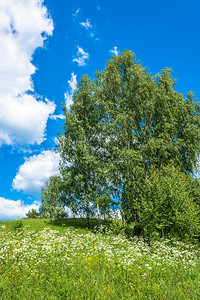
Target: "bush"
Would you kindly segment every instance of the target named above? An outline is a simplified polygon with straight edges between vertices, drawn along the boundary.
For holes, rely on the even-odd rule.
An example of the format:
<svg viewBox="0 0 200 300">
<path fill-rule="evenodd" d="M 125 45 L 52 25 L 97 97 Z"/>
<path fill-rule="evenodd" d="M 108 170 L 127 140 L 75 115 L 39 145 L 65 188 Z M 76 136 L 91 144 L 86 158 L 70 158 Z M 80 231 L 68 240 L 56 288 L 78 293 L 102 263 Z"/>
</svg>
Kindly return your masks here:
<svg viewBox="0 0 200 300">
<path fill-rule="evenodd" d="M 56 207 L 55 207 L 54 211 L 53 220 L 66 219 L 69 217 L 67 212 L 65 211 L 63 207 L 58 207 L 60 206 Z"/>
<path fill-rule="evenodd" d="M 35 219 L 40 217 L 40 213 L 38 212 L 34 209 L 30 210 L 27 214 L 26 212 L 26 216 L 29 218 L 31 218 Z"/>
<path fill-rule="evenodd" d="M 114 219 L 112 219 L 109 223 L 109 230 L 111 233 L 118 234 L 123 234 L 125 231 L 126 227 L 126 223 L 116 218 Z"/>
<path fill-rule="evenodd" d="M 150 176 L 145 181 L 144 189 L 142 195 L 142 208 L 140 212 L 140 224 L 143 229 L 143 233 L 151 237 L 175 237 L 187 240 L 193 240 L 199 237 L 199 219 L 198 215 L 199 209 L 192 196 L 192 178 L 173 166 L 169 165 L 159 170 L 154 169 L 150 171 Z"/>
<path fill-rule="evenodd" d="M 23 228 L 23 224 L 22 219 L 17 219 L 19 220 L 16 220 L 13 226 L 14 231 L 15 230 L 22 229 Z"/>
</svg>

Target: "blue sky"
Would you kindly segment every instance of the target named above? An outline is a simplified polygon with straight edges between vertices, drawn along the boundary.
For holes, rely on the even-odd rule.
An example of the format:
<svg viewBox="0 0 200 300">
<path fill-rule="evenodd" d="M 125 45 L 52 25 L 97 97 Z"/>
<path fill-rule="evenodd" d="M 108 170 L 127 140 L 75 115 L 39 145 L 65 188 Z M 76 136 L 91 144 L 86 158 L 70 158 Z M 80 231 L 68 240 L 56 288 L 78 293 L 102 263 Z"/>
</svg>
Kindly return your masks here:
<svg viewBox="0 0 200 300">
<path fill-rule="evenodd" d="M 200 2 L 196 0 L 184 1 L 126 0 L 122 1 L 88 0 L 61 1 L 51 0 L 42 1 L 30 0 L 2 0 L 0 4 L 0 150 L 0 220 L 23 217 L 28 210 L 32 208 L 38 209 L 40 204 L 40 189 L 49 176 L 58 173 L 59 156 L 54 151 L 57 133 L 61 131 L 63 122 L 62 102 L 68 105 L 72 102 L 73 89 L 83 73 L 93 78 L 96 70 L 104 69 L 111 56 L 120 54 L 124 49 L 132 50 L 145 67 L 153 74 L 158 73 L 164 67 L 173 67 L 173 76 L 178 79 L 176 89 L 184 95 L 193 88 L 196 98 L 200 98 L 199 84 L 200 80 L 200 61 L 199 57 L 200 49 Z"/>
</svg>

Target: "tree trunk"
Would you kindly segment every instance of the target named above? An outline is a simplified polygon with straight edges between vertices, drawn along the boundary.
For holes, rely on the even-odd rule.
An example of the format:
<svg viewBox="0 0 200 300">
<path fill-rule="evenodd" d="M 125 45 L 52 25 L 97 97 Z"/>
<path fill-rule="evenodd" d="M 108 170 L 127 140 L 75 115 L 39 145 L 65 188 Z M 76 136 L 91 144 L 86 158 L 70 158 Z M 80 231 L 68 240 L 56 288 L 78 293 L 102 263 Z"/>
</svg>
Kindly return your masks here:
<svg viewBox="0 0 200 300">
<path fill-rule="evenodd" d="M 133 236 L 139 236 L 141 234 L 142 228 L 139 224 L 139 217 L 137 213 L 135 215 L 136 226 L 135 224 L 133 231 Z"/>
<path fill-rule="evenodd" d="M 121 201 L 119 201 L 119 208 L 121 217 L 121 221 L 124 222 L 123 214 L 121 205 Z"/>
<path fill-rule="evenodd" d="M 120 194 L 119 189 L 117 189 L 117 193 L 118 199 L 119 203 L 118 201 L 119 204 L 118 204 L 120 212 L 121 217 L 121 221 L 124 222 L 123 213 L 121 205 Z"/>
<path fill-rule="evenodd" d="M 87 197 L 86 208 L 86 226 L 89 230 L 90 226 L 90 222 L 89 207 L 89 201 Z"/>
<path fill-rule="evenodd" d="M 98 216 L 99 228 L 101 232 L 101 219 L 100 214 L 99 205 L 97 202 L 97 214 Z"/>
<path fill-rule="evenodd" d="M 140 236 L 142 229 L 139 225 L 135 225 L 133 231 L 133 236 Z"/>
</svg>

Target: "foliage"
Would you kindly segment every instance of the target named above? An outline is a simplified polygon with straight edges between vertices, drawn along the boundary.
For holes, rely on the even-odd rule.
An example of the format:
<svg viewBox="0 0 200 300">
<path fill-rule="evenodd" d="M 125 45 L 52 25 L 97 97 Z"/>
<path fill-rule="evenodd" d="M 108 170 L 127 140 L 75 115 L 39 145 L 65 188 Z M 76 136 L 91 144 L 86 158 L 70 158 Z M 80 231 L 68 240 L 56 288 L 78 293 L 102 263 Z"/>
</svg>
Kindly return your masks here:
<svg viewBox="0 0 200 300">
<path fill-rule="evenodd" d="M 103 71 L 97 71 L 94 80 L 89 79 L 86 75 L 82 76 L 76 88 L 70 110 L 64 106 L 65 120 L 63 133 L 59 137 L 58 149 L 61 158 L 60 169 L 62 180 L 61 189 L 51 202 L 50 197 L 43 193 L 43 203 L 55 203 L 58 197 L 62 205 L 70 206 L 73 212 L 82 212 L 87 215 L 87 225 L 89 229 L 89 219 L 96 210 L 100 225 L 102 215 L 106 215 L 113 205 L 120 211 L 122 221 L 135 223 L 135 232 L 140 233 L 140 224 L 148 233 L 147 224 L 152 224 L 156 232 L 172 235 L 175 234 L 186 239 L 189 235 L 193 238 L 199 234 L 195 223 L 199 224 L 198 214 L 199 206 L 198 196 L 200 189 L 195 180 L 183 179 L 193 175 L 198 163 L 198 159 L 200 152 L 200 106 L 190 91 L 184 99 L 182 94 L 176 91 L 176 82 L 172 75 L 172 69 L 166 68 L 154 76 L 145 69 L 131 51 L 124 51 L 121 55 L 112 57 Z M 170 175 L 167 171 L 171 163 L 174 167 L 174 173 Z M 176 191 L 173 184 L 174 179 L 179 189 Z M 55 205 L 49 205 L 49 212 Z M 158 212 L 153 216 L 153 208 Z M 151 223 L 147 223 L 152 214 Z M 176 172 L 179 180 L 175 180 Z M 159 180 L 164 183 L 159 185 Z M 163 192 L 164 198 L 160 199 Z"/>
<path fill-rule="evenodd" d="M 16 230 L 22 229 L 23 228 L 23 224 L 22 219 L 17 219 L 19 220 L 14 221 L 13 229 Z"/>
<path fill-rule="evenodd" d="M 63 190 L 62 183 L 62 179 L 58 176 L 51 176 L 49 180 L 46 182 L 44 187 L 42 187 L 41 192 L 41 198 L 42 206 L 40 211 L 41 215 L 46 216 L 44 217 L 49 217 L 52 219 L 60 218 L 60 217 L 64 216 L 64 211 L 62 197 Z"/>
<path fill-rule="evenodd" d="M 54 220 L 65 219 L 67 219 L 69 217 L 68 214 L 63 207 L 57 206 L 56 208 L 55 206 L 54 215 Z"/>
<path fill-rule="evenodd" d="M 182 173 L 179 168 L 174 167 L 172 164 L 161 169 L 152 168 L 149 175 L 144 182 L 144 187 L 142 193 L 142 204 L 140 214 L 140 224 L 144 231 L 149 236 L 156 235 L 164 237 L 178 237 L 184 239 L 194 240 L 195 238 L 199 238 L 200 232 L 199 208 L 192 197 L 192 185 L 193 181 L 190 175 Z"/>
<path fill-rule="evenodd" d="M 111 219 L 109 223 L 109 229 L 110 233 L 117 234 L 124 234 L 126 229 L 126 223 L 116 218 L 112 219 Z"/>
<path fill-rule="evenodd" d="M 103 135 L 107 135 L 107 143 L 104 145 L 108 153 L 107 158 L 108 177 L 117 195 L 119 203 L 122 208 L 124 216 L 128 220 L 138 222 L 138 212 L 141 206 L 139 195 L 144 186 L 144 178 L 148 175 L 150 166 L 158 168 L 167 165 L 172 161 L 175 165 L 180 167 L 183 172 L 190 173 L 194 171 L 200 151 L 200 107 L 194 98 L 192 92 L 188 93 L 186 98 L 175 90 L 175 81 L 172 77 L 171 73 L 171 69 L 165 69 L 155 76 L 152 76 L 136 59 L 135 55 L 130 51 L 124 51 L 120 56 L 111 58 L 103 72 L 97 72 L 96 87 L 94 94 L 100 114 L 101 131 Z"/>
<path fill-rule="evenodd" d="M 75 213 L 81 210 L 85 212 L 87 216 L 87 226 L 89 229 L 89 218 L 92 211 L 92 206 L 101 207 L 101 199 L 106 193 L 106 182 L 105 171 L 99 160 L 99 137 L 96 104 L 92 95 L 93 93 L 94 85 L 87 76 L 82 76 L 73 97 L 74 102 L 69 112 L 64 106 L 65 118 L 64 133 L 59 138 L 58 150 L 61 157 L 61 163 L 60 170 L 63 177 L 64 185 L 65 204 L 70 206 Z M 103 202 L 104 208 L 106 202 Z"/>
<path fill-rule="evenodd" d="M 35 209 L 31 208 L 33 209 L 28 211 L 30 212 L 26 213 L 26 216 L 29 218 L 34 218 L 35 219 L 40 217 L 40 212 L 37 212 Z"/>
</svg>

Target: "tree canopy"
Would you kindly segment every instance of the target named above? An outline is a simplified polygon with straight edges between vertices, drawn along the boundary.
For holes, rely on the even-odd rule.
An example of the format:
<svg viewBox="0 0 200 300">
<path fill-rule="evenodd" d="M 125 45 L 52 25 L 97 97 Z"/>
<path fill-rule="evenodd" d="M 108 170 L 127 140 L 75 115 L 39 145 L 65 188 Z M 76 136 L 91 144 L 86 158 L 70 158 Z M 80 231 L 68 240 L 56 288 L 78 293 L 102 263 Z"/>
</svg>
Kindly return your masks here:
<svg viewBox="0 0 200 300">
<path fill-rule="evenodd" d="M 40 213 L 44 216 L 46 217 L 50 217 L 51 219 L 55 219 L 65 215 L 64 208 L 63 209 L 64 204 L 63 199 L 63 182 L 60 176 L 51 176 L 46 182 L 44 186 L 42 187 L 41 192 L 41 199 L 42 205 Z"/>
<path fill-rule="evenodd" d="M 87 217 L 87 224 L 89 228 L 89 217 L 92 210 L 97 209 L 98 215 L 105 210 L 116 204 L 120 211 L 122 219 L 141 224 L 141 209 L 145 201 L 146 189 L 146 184 L 151 182 L 151 178 L 157 186 L 155 178 L 159 178 L 157 172 L 161 172 L 163 178 L 164 174 L 169 174 L 162 171 L 170 165 L 175 169 L 174 173 L 181 178 L 187 176 L 192 177 L 197 166 L 200 148 L 200 106 L 191 91 L 185 97 L 175 89 L 176 83 L 172 76 L 172 70 L 167 68 L 163 70 L 158 74 L 153 75 L 137 61 L 135 55 L 130 51 L 124 51 L 121 55 L 112 57 L 103 71 L 97 71 L 92 81 L 87 75 L 83 76 L 77 85 L 70 110 L 64 106 L 65 120 L 63 132 L 59 137 L 58 149 L 61 158 L 60 169 L 63 185 L 63 203 L 70 206 L 74 211 L 85 210 Z M 193 188 L 193 197 L 187 198 L 192 201 L 197 198 Z"/>
</svg>

